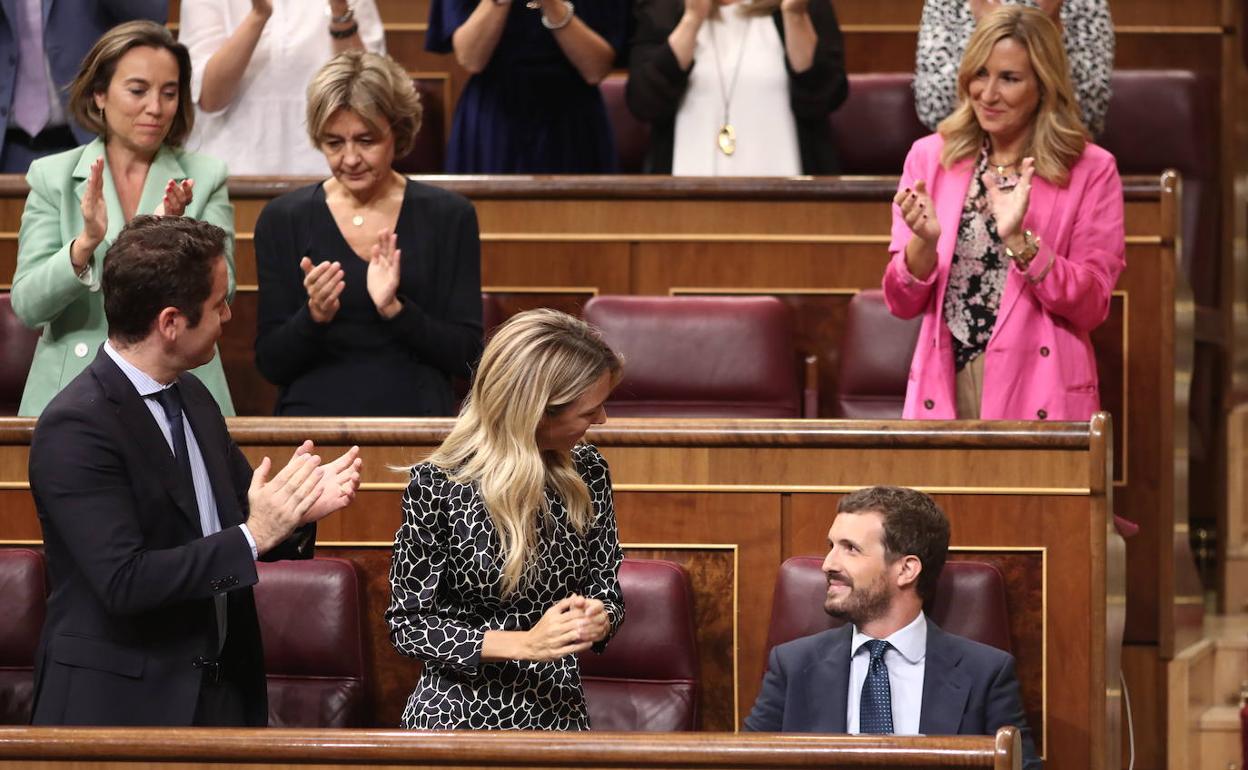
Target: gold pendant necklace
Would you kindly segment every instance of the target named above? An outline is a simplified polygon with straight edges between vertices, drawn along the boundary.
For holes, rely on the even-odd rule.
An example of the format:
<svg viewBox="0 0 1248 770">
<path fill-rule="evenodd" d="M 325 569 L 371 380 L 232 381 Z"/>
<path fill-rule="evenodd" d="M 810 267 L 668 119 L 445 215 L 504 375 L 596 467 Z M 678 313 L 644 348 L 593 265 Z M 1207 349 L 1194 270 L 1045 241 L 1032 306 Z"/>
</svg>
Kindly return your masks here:
<svg viewBox="0 0 1248 770">
<path fill-rule="evenodd" d="M 712 50 L 715 61 L 723 110 L 723 120 L 716 138 L 718 148 L 727 157 L 733 156 L 736 150 L 736 131 L 730 119 L 730 106 L 737 84 L 743 60 L 752 18 L 746 20 L 746 26 L 741 39 L 733 75 L 730 83 L 725 83 L 722 65 L 720 60 L 715 31 L 717 24 L 712 22 L 708 28 Z"/>
</svg>

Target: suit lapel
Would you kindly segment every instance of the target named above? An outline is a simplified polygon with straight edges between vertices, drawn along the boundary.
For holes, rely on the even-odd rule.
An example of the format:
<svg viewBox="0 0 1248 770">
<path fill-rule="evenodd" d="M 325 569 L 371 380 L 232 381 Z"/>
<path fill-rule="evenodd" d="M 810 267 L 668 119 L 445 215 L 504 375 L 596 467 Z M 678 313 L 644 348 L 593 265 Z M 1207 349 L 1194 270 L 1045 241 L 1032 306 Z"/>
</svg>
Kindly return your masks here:
<svg viewBox="0 0 1248 770">
<path fill-rule="evenodd" d="M 231 478 L 222 447 L 228 446 L 228 438 L 221 429 L 218 406 L 205 389 L 185 386 L 188 375 L 183 374 L 179 378 L 185 413 L 192 429 L 208 474 L 221 528 L 227 528 L 244 522 L 231 484 L 227 486 Z"/>
<path fill-rule="evenodd" d="M 165 187 L 170 180 L 181 181 L 189 177 L 176 158 L 172 150 L 163 145 L 154 158 L 147 175 L 143 188 L 136 214 L 152 214 L 163 199 Z"/>
<path fill-rule="evenodd" d="M 959 667 L 962 654 L 950 643 L 949 636 L 929 618 L 927 622 L 927 643 L 919 731 L 923 735 L 958 735 L 969 694 L 970 683 Z"/>
<path fill-rule="evenodd" d="M 807 703 L 807 713 L 813 715 L 809 732 L 845 733 L 847 729 L 847 713 L 852 625 L 847 624 L 830 634 L 831 642 L 814 670 L 801 672 L 803 676 L 811 678 L 816 684 L 807 690 L 817 702 Z"/>
<path fill-rule="evenodd" d="M 91 369 L 133 441 L 139 445 L 143 456 L 149 458 L 150 466 L 174 501 L 193 526 L 195 532 L 202 532 L 194 491 L 179 483 L 182 473 L 164 436 L 147 406 L 127 377 L 101 348 L 91 365 Z"/>
</svg>

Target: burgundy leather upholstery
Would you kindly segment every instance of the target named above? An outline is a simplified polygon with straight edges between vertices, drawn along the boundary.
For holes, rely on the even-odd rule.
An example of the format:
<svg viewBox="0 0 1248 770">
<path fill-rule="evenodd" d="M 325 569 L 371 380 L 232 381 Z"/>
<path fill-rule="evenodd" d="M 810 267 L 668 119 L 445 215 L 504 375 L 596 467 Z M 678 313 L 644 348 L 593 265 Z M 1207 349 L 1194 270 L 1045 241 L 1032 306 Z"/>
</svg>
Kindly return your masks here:
<svg viewBox="0 0 1248 770">
<path fill-rule="evenodd" d="M 1220 286 L 1218 212 L 1216 197 L 1219 111 L 1214 83 L 1206 76 L 1183 70 L 1114 70 L 1111 80 L 1112 94 L 1104 132 L 1097 142 L 1114 154 L 1121 174 L 1154 174 L 1173 167 L 1182 175 L 1183 194 L 1181 217 L 1182 253 L 1180 257 L 1199 304 L 1216 305 Z"/>
<path fill-rule="evenodd" d="M 1003 577 L 994 565 L 972 561 L 948 561 L 941 573 L 934 598 L 925 608 L 928 617 L 944 630 L 1009 652 L 1011 648 L 1007 608 Z M 821 568 L 823 556 L 798 556 L 786 560 L 780 567 L 773 597 L 773 607 L 769 626 L 767 651 L 778 644 L 840 626 L 842 622 L 827 615 L 823 608 L 827 587 L 826 578 Z"/>
<path fill-rule="evenodd" d="M 1248 767 L 1248 704 L 1242 707 L 1240 714 L 1241 724 L 1241 738 L 1243 754 L 1243 763 L 1240 767 Z"/>
<path fill-rule="evenodd" d="M 625 358 L 624 378 L 606 405 L 610 414 L 620 416 L 781 418 L 801 416 L 801 384 L 798 380 L 790 310 L 775 297 L 712 297 L 598 296 L 585 303 L 583 318 L 600 329 L 607 342 Z"/>
<path fill-rule="evenodd" d="M 0 297 L 0 416 L 11 416 L 17 413 L 25 383 L 40 333 L 25 326 L 12 310 L 9 292 L 1 292 Z"/>
<path fill-rule="evenodd" d="M 29 724 L 33 695 L 33 663 L 46 612 L 46 581 L 43 555 L 39 552 L 21 548 L 2 548 L 0 552 L 0 605 L 4 619 L 0 624 L 0 724 Z"/>
<path fill-rule="evenodd" d="M 446 138 L 445 134 L 446 102 L 446 91 L 448 84 L 445 78 L 413 78 L 413 84 L 420 97 L 422 108 L 421 126 L 413 148 L 409 153 L 393 162 L 393 168 L 403 174 L 438 174 L 444 172 Z"/>
<path fill-rule="evenodd" d="M 258 563 L 259 581 L 254 590 L 267 668 L 270 727 L 354 727 L 367 725 L 367 704 L 360 582 L 356 567 L 350 560 L 318 558 L 309 560 Z"/>
<path fill-rule="evenodd" d="M 502 304 L 494 294 L 482 292 L 482 326 L 484 337 L 488 339 L 496 327 L 505 321 Z"/>
<path fill-rule="evenodd" d="M 650 125 L 637 119 L 627 107 L 625 96 L 625 88 L 628 75 L 617 74 L 609 76 L 601 82 L 599 87 L 603 97 L 608 119 L 613 131 L 619 172 L 627 174 L 642 174 L 645 159 L 650 146 Z"/>
<path fill-rule="evenodd" d="M 917 117 L 912 90 L 912 73 L 857 73 L 849 75 L 849 95 L 845 102 L 829 116 L 833 141 L 841 158 L 843 174 L 855 174 L 896 176 L 901 173 L 905 157 L 914 141 L 930 133 Z"/>
<path fill-rule="evenodd" d="M 625 559 L 620 569 L 620 582 L 626 605 L 626 621 L 602 654 L 584 653 L 579 656 L 582 677 L 592 727 L 596 730 L 621 731 L 696 731 L 698 723 L 697 701 L 699 664 L 694 633 L 692 599 L 687 575 L 681 565 L 665 560 Z"/>
<path fill-rule="evenodd" d="M 833 417 L 849 419 L 900 419 L 903 411 L 909 371 L 921 324 L 921 316 L 908 320 L 898 319 L 888 311 L 881 289 L 861 290 L 849 303 L 839 351 L 837 389 L 833 403 Z"/>
</svg>

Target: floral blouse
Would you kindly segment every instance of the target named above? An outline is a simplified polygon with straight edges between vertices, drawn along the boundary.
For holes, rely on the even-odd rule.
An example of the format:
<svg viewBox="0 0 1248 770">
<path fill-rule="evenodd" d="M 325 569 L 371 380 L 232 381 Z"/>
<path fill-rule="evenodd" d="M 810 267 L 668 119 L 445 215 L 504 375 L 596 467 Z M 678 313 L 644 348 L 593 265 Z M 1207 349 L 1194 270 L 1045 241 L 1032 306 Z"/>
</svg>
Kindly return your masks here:
<svg viewBox="0 0 1248 770">
<path fill-rule="evenodd" d="M 958 371 L 985 351 L 993 332 L 1010 262 L 996 228 L 986 188 L 980 177 L 989 170 L 988 148 L 985 143 L 975 167 L 961 217 L 948 282 L 944 295 L 943 316 L 952 335 L 955 365 Z M 1017 178 L 1001 183 L 1004 190 L 1010 188 Z"/>
<path fill-rule="evenodd" d="M 939 122 L 952 113 L 957 104 L 956 87 L 957 72 L 968 40 L 976 24 L 967 0 L 925 0 L 919 29 L 914 86 L 916 109 L 920 120 L 934 132 Z M 1063 0 L 1061 12 L 1064 39 L 1076 99 L 1080 106 L 1085 125 L 1094 136 L 1101 133 L 1110 99 L 1110 77 L 1114 58 L 1115 38 L 1107 0 Z M 1002 0 L 1007 3 L 1037 6 L 1036 0 Z"/>
</svg>

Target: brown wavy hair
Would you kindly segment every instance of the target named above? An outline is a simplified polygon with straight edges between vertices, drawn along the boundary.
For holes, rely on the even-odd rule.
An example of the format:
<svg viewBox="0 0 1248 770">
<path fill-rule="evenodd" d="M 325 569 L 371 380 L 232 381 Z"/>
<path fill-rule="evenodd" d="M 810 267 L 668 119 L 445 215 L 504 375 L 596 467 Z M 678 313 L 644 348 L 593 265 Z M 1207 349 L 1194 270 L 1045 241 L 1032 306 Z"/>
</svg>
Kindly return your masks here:
<svg viewBox="0 0 1248 770">
<path fill-rule="evenodd" d="M 1051 18 L 1038 9 L 1022 6 L 1004 6 L 983 17 L 968 42 L 957 76 L 958 106 L 952 114 L 938 125 L 937 131 L 945 140 L 941 160 L 945 168 L 977 154 L 987 135 L 977 121 L 969 95 L 969 85 L 986 63 L 995 45 L 1003 39 L 1014 39 L 1027 51 L 1031 65 L 1039 83 L 1039 102 L 1022 155 L 1035 157 L 1036 174 L 1050 182 L 1062 186 L 1068 182 L 1070 169 L 1080 156 L 1091 138 L 1082 122 L 1069 75 L 1069 69 L 1060 33 Z"/>
<path fill-rule="evenodd" d="M 167 50 L 174 56 L 179 68 L 178 107 L 164 140 L 167 145 L 180 148 L 193 129 L 195 111 L 190 90 L 191 60 L 187 48 L 176 40 L 167 27 L 150 21 L 138 20 L 120 24 L 105 32 L 84 58 L 78 74 L 69 86 L 68 108 L 74 120 L 84 128 L 107 140 L 107 127 L 103 114 L 94 105 L 94 95 L 107 91 L 120 59 L 133 48 L 146 47 Z"/>
</svg>

